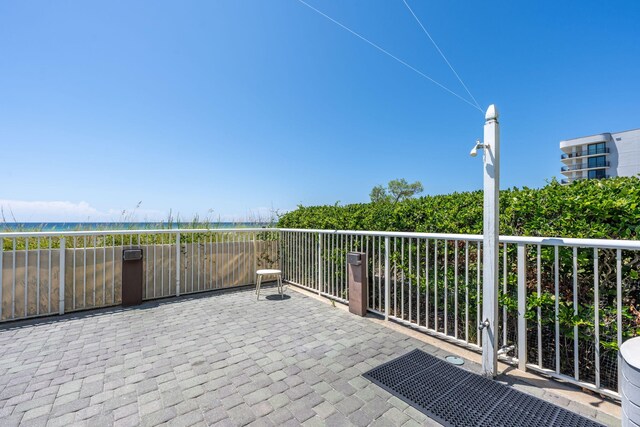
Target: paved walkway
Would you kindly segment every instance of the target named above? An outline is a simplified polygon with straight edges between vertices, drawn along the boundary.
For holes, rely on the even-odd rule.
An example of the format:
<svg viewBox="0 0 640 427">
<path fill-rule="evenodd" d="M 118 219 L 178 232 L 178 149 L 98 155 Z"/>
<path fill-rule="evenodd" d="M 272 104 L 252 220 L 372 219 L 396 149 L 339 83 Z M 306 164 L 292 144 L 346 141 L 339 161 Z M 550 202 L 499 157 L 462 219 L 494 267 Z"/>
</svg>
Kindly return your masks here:
<svg viewBox="0 0 640 427">
<path fill-rule="evenodd" d="M 2 426 L 21 425 L 63 426 L 90 425 L 152 426 L 165 423 L 178 426 L 203 425 L 272 425 L 389 426 L 438 425 L 419 412 L 361 377 L 361 373 L 417 347 L 438 356 L 445 356 L 437 348 L 368 320 L 359 318 L 289 289 L 286 300 L 275 299 L 275 288 L 266 288 L 258 303 L 250 290 L 147 303 L 139 308 L 102 310 L 50 319 L 0 326 L 0 418 Z M 467 363 L 465 367 L 478 371 L 478 365 Z"/>
</svg>

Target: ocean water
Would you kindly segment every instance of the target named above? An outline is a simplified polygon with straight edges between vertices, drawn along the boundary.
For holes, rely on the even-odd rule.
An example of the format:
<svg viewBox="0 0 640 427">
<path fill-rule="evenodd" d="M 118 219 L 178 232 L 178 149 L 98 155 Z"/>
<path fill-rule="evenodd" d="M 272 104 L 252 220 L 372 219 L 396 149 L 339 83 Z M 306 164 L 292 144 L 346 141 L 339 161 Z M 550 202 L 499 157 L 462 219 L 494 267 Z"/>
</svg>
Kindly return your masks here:
<svg viewBox="0 0 640 427">
<path fill-rule="evenodd" d="M 189 222 L 179 223 L 173 223 L 169 226 L 167 223 L 159 222 L 5 222 L 0 225 L 0 231 L 73 231 L 96 230 L 151 229 L 165 229 L 169 228 L 174 229 L 197 228 L 244 228 L 253 227 L 260 228 L 268 225 L 264 223 L 246 222 L 221 222 L 201 224 L 200 225 Z"/>
</svg>

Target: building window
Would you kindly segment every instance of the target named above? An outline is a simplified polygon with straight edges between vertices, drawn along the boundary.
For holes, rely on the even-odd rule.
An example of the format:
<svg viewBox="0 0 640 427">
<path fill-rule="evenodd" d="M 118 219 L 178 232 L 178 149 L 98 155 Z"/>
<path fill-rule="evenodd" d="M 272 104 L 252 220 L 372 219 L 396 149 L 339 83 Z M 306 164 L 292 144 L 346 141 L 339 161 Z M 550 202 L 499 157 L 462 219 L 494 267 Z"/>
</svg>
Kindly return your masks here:
<svg viewBox="0 0 640 427">
<path fill-rule="evenodd" d="M 596 170 L 592 170 L 588 171 L 588 178 L 591 179 L 599 179 L 606 178 L 605 170 L 603 169 L 598 169 Z"/>
<path fill-rule="evenodd" d="M 591 168 L 606 167 L 606 157 L 604 156 L 594 156 L 596 157 L 592 157 L 588 158 L 588 168 Z"/>
<path fill-rule="evenodd" d="M 588 145 L 588 149 L 587 154 L 589 155 L 605 153 L 605 144 L 606 143 L 602 142 L 601 143 L 591 144 Z"/>
</svg>

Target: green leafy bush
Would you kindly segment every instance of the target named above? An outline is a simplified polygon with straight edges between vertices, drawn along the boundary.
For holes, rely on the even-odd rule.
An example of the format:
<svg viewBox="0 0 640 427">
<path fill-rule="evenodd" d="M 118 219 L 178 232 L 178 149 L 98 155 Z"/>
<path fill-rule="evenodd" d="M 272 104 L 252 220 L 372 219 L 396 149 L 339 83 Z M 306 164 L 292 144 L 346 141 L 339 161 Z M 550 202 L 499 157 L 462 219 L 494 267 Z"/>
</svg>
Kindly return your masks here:
<svg viewBox="0 0 640 427">
<path fill-rule="evenodd" d="M 638 239 L 640 231 L 640 179 L 633 177 L 622 177 L 598 181 L 590 180 L 578 181 L 565 187 L 554 180 L 540 190 L 525 187 L 502 190 L 500 194 L 500 234 L 505 235 L 621 239 Z M 279 227 L 290 228 L 337 229 L 481 234 L 482 230 L 483 196 L 482 191 L 473 191 L 408 199 L 395 204 L 371 203 L 344 205 L 300 207 L 281 216 L 278 223 Z"/>
</svg>

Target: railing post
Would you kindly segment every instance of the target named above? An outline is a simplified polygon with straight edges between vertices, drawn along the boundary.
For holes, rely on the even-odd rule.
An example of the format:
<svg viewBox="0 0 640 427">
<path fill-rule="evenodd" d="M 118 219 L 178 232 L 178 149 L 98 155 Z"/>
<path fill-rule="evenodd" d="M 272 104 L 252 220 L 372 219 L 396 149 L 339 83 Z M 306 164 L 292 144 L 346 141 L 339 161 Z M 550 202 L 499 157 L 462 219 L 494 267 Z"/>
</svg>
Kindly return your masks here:
<svg viewBox="0 0 640 427">
<path fill-rule="evenodd" d="M 527 270 L 526 253 L 526 245 L 522 243 L 517 245 L 517 268 L 518 274 L 517 278 L 518 288 L 517 294 L 518 300 L 518 340 L 517 344 L 518 364 L 518 368 L 522 370 L 526 370 L 527 355 L 526 316 L 526 274 Z"/>
<path fill-rule="evenodd" d="M 385 320 L 387 321 L 389 320 L 390 300 L 390 269 L 389 256 L 390 238 L 387 236 L 385 236 L 385 269 L 384 273 L 385 281 Z"/>
<path fill-rule="evenodd" d="M 484 376 L 493 377 L 497 375 L 497 360 L 498 296 L 498 287 L 499 213 L 499 166 L 500 140 L 499 133 L 498 112 L 495 105 L 490 105 L 485 115 L 484 136 L 484 207 L 483 230 L 483 275 L 482 296 L 483 300 L 482 333 L 482 372 Z"/>
<path fill-rule="evenodd" d="M 318 265 L 317 272 L 318 294 L 319 295 L 321 295 L 322 291 L 322 252 L 321 254 L 322 248 L 322 233 L 318 233 L 318 237 L 317 252 L 318 254 L 317 259 Z"/>
<path fill-rule="evenodd" d="M 181 237 L 179 231 L 176 235 L 176 296 L 180 296 L 180 285 L 181 265 Z"/>
<path fill-rule="evenodd" d="M 62 237 L 59 242 L 59 307 L 59 314 L 61 315 L 65 313 L 65 289 L 66 267 L 66 238 Z"/>
</svg>

